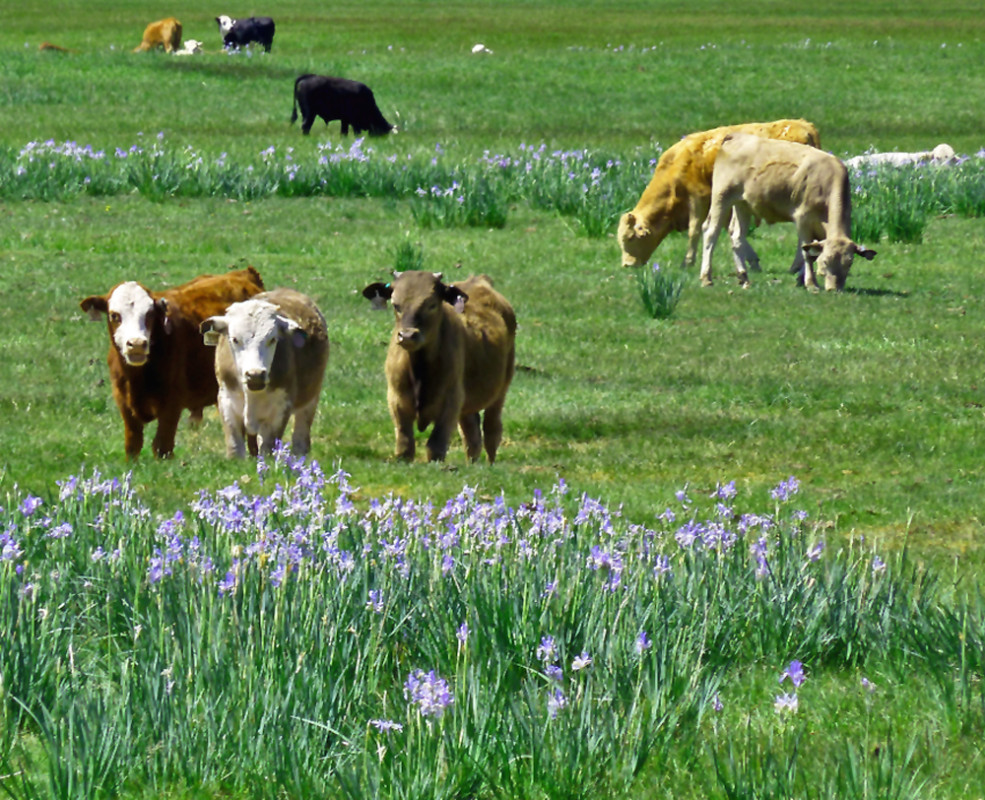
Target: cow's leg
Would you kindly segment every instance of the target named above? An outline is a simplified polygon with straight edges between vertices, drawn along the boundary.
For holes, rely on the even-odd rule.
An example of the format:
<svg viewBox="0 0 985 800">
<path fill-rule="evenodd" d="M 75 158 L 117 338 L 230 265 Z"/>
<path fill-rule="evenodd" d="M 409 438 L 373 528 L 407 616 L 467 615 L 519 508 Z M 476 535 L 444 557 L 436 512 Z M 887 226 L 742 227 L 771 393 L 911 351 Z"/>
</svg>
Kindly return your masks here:
<svg viewBox="0 0 985 800">
<path fill-rule="evenodd" d="M 797 284 L 803 286 L 809 291 L 815 293 L 819 291 L 814 274 L 814 262 L 806 259 L 804 251 L 804 244 L 814 240 L 814 231 L 801 219 L 795 218 L 798 234 L 798 239 L 795 257 L 790 269 L 791 273 L 797 274 Z"/>
<path fill-rule="evenodd" d="M 190 409 L 189 416 L 189 423 L 191 427 L 197 428 L 203 423 L 203 408 Z"/>
<path fill-rule="evenodd" d="M 485 410 L 483 416 L 483 433 L 484 445 L 490 464 L 494 463 L 498 448 L 502 439 L 502 412 L 505 401 L 505 394 Z"/>
<path fill-rule="evenodd" d="M 304 135 L 308 135 L 317 115 L 311 107 L 308 101 L 304 98 L 298 98 L 298 104 L 302 121 L 301 130 Z"/>
<path fill-rule="evenodd" d="M 748 253 L 756 254 L 746 240 L 750 218 L 749 210 L 740 203 L 733 206 L 729 228 L 733 260 L 735 264 L 739 284 L 744 288 L 748 288 L 749 282 L 745 260 Z"/>
<path fill-rule="evenodd" d="M 244 458 L 246 454 L 245 440 L 244 405 L 244 399 L 241 394 L 227 391 L 221 383 L 217 403 L 223 428 L 226 447 L 226 454 L 228 458 Z M 256 437 L 252 436 L 252 441 L 254 449 L 256 445 Z M 256 451 L 251 451 L 254 456 Z"/>
<path fill-rule="evenodd" d="M 463 415 L 459 421 L 463 442 L 465 446 L 467 458 L 471 462 L 476 461 L 482 452 L 483 438 L 480 428 L 480 416 L 477 411 L 476 413 Z"/>
<path fill-rule="evenodd" d="M 689 201 L 688 242 L 684 263 L 684 267 L 692 267 L 696 260 L 697 252 L 701 243 L 702 230 L 710 209 L 710 196 L 698 197 L 692 195 Z"/>
<path fill-rule="evenodd" d="M 128 459 L 136 459 L 142 449 L 144 438 L 144 424 L 128 409 L 120 407 L 120 410 L 124 425 L 124 443 L 125 453 Z"/>
<path fill-rule="evenodd" d="M 157 427 L 152 444 L 152 448 L 155 455 L 162 458 L 169 458 L 173 453 L 176 433 L 182 409 L 178 408 L 164 408 L 159 415 Z"/>
<path fill-rule="evenodd" d="M 292 435 L 292 452 L 297 456 L 306 456 L 310 450 L 311 440 L 311 430 L 317 407 L 317 398 L 309 404 L 295 410 Z"/>
<path fill-rule="evenodd" d="M 412 461 L 415 455 L 414 425 L 416 418 L 416 412 L 414 406 L 413 395 L 403 396 L 398 392 L 388 388 L 388 405 L 394 426 L 395 438 L 395 458 Z"/>
<path fill-rule="evenodd" d="M 702 261 L 700 275 L 701 285 L 707 287 L 713 285 L 712 276 L 712 255 L 718 238 L 724 225 L 724 221 L 731 212 L 731 206 L 723 203 L 721 196 L 717 196 L 712 199 L 710 210 L 702 228 L 703 232 Z"/>
<path fill-rule="evenodd" d="M 762 272 L 758 255 L 748 242 L 748 233 L 751 222 L 751 216 L 747 221 L 746 228 L 741 240 L 739 253 L 749 271 Z M 730 221 L 729 228 L 730 237 L 734 243 L 738 234 L 737 229 L 739 222 L 736 211 L 733 209 L 732 217 Z"/>
</svg>

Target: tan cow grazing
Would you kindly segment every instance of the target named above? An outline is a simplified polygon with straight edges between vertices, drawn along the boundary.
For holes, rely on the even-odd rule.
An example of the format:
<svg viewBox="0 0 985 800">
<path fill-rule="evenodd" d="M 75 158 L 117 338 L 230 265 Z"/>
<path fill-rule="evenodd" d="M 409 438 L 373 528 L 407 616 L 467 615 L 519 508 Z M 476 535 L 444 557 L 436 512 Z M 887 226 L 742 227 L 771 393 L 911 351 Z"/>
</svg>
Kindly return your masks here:
<svg viewBox="0 0 985 800">
<path fill-rule="evenodd" d="M 279 288 L 231 305 L 224 313 L 204 320 L 200 327 L 206 345 L 215 345 L 215 373 L 219 383 L 218 404 L 224 430 L 228 457 L 245 457 L 248 436 L 252 455 L 261 452 L 271 454 L 276 442 L 282 439 L 289 419 L 293 414 L 292 452 L 303 457 L 310 451 L 311 431 L 329 355 L 329 343 L 325 319 L 312 299 L 294 290 Z"/>
<path fill-rule="evenodd" d="M 141 43 L 132 52 L 142 52 L 161 47 L 169 54 L 181 48 L 182 28 L 181 23 L 175 17 L 168 17 L 148 24 L 145 29 Z"/>
<path fill-rule="evenodd" d="M 79 305 L 96 322 L 106 315 L 110 340 L 107 360 L 115 400 L 124 422 L 125 452 L 129 458 L 136 458 L 142 449 L 145 425 L 156 419 L 158 423 L 152 446 L 155 456 L 168 457 L 173 453 L 176 429 L 183 409 L 189 409 L 193 420 L 200 420 L 204 407 L 216 403 L 218 389 L 214 368 L 214 351 L 203 343 L 199 327 L 204 319 L 223 312 L 230 304 L 247 299 L 263 290 L 262 279 L 253 267 L 220 275 L 203 275 L 183 285 L 161 292 L 152 291 L 133 281 L 118 284 L 105 294 L 86 297 Z"/>
<path fill-rule="evenodd" d="M 688 135 L 665 151 L 657 163 L 652 179 L 633 210 L 623 215 L 620 219 L 617 236 L 622 252 L 622 265 L 628 267 L 642 266 L 671 231 L 688 231 L 688 245 L 684 266 L 694 265 L 700 241 L 701 229 L 709 209 L 713 166 L 722 141 L 730 132 L 742 131 L 768 138 L 794 141 L 820 148 L 820 139 L 816 126 L 804 120 L 784 119 L 765 123 L 750 123 L 721 127 Z"/>
<path fill-rule="evenodd" d="M 458 423 L 469 461 L 477 461 L 484 447 L 490 463 L 494 462 L 502 436 L 502 409 L 514 373 L 516 318 L 512 307 L 484 274 L 451 284 L 443 284 L 441 272 L 411 271 L 395 274 L 392 283 L 372 283 L 362 293 L 377 308 L 383 308 L 391 299 L 396 318 L 385 361 L 388 405 L 395 428 L 395 457 L 410 461 L 415 457 L 414 423 L 422 431 L 433 423 L 433 429 L 426 444 L 429 461 L 444 461 L 452 431 Z"/>
<path fill-rule="evenodd" d="M 701 280 L 704 287 L 712 284 L 711 266 L 714 247 L 722 228 L 734 209 L 737 224 L 733 230 L 732 250 L 740 285 L 748 287 L 747 252 L 756 255 L 746 240 L 751 214 L 769 223 L 792 221 L 797 225 L 798 244 L 791 272 L 798 273 L 798 282 L 812 291 L 818 291 L 814 273 L 814 262 L 824 277 L 826 290 L 843 290 L 855 254 L 872 261 L 876 253 L 851 241 L 851 194 L 847 169 L 839 159 L 820 150 L 797 143 L 765 139 L 745 133 L 732 133 L 724 138 L 713 172 L 711 206 L 704 228 Z"/>
</svg>

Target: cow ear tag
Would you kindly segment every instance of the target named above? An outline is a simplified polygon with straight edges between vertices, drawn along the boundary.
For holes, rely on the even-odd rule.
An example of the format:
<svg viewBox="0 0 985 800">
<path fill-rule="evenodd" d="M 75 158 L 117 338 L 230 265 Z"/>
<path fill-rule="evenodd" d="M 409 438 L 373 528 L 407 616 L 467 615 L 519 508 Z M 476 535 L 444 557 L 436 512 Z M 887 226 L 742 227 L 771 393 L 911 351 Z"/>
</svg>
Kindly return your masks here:
<svg viewBox="0 0 985 800">
<path fill-rule="evenodd" d="M 218 346 L 221 336 L 219 333 L 213 330 L 209 330 L 203 334 L 203 341 L 206 346 Z"/>
<path fill-rule="evenodd" d="M 459 295 L 455 300 L 453 308 L 456 312 L 460 314 L 464 313 L 466 299 L 463 295 Z"/>
</svg>

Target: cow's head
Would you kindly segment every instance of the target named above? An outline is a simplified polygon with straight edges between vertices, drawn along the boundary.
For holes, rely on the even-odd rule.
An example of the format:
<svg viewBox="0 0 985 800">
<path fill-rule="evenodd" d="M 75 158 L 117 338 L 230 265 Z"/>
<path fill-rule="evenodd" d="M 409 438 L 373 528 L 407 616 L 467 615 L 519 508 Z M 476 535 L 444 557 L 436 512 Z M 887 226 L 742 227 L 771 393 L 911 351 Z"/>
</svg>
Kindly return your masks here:
<svg viewBox="0 0 985 800">
<path fill-rule="evenodd" d="M 231 30 L 236 21 L 236 20 L 226 15 L 221 15 L 216 17 L 216 21 L 219 27 L 220 34 L 224 36 Z"/>
<path fill-rule="evenodd" d="M 425 271 L 407 271 L 400 273 L 395 272 L 393 281 L 389 283 L 372 283 L 363 290 L 363 295 L 373 303 L 374 308 L 382 308 L 390 299 L 395 313 L 395 334 L 397 343 L 407 351 L 419 350 L 436 336 L 445 314 L 443 306 L 447 303 L 453 306 L 457 311 L 462 312 L 468 297 L 460 288 L 442 283 L 442 274 Z"/>
<path fill-rule="evenodd" d="M 107 319 L 111 340 L 127 364 L 136 367 L 143 366 L 148 360 L 152 343 L 152 335 L 156 327 L 161 326 L 166 334 L 170 332 L 167 303 L 164 298 L 155 300 L 147 289 L 136 282 L 130 280 L 115 287 L 105 296 L 88 296 L 79 304 L 92 321 L 100 321 L 104 314 Z"/>
<path fill-rule="evenodd" d="M 816 264 L 819 271 L 824 277 L 826 291 L 843 290 L 856 253 L 869 261 L 876 257 L 876 251 L 864 247 L 843 236 L 831 236 L 822 241 L 815 241 L 803 245 L 808 270 Z"/>
<path fill-rule="evenodd" d="M 264 300 L 251 299 L 230 305 L 224 315 L 211 317 L 203 321 L 200 326 L 206 345 L 218 345 L 222 336 L 226 337 L 239 381 L 249 391 L 263 391 L 267 386 L 277 346 L 285 341 L 297 347 L 304 345 L 305 333 L 298 323 L 282 314 L 277 306 Z"/>
<path fill-rule="evenodd" d="M 617 235 L 618 241 L 622 251 L 622 266 L 627 267 L 635 267 L 645 265 L 656 248 L 666 235 L 666 225 L 655 231 L 647 222 L 634 212 L 627 212 L 620 218 Z"/>
</svg>

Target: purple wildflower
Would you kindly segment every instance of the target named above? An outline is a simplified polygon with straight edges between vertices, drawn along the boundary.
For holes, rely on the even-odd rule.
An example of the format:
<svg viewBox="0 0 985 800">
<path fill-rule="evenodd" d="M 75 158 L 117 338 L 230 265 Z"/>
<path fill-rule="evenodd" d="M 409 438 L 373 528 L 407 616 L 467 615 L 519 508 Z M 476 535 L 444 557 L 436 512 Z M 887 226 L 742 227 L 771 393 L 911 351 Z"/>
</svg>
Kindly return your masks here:
<svg viewBox="0 0 985 800">
<path fill-rule="evenodd" d="M 789 678 L 795 687 L 799 687 L 806 680 L 806 676 L 804 672 L 802 662 L 795 659 L 790 662 L 787 668 L 780 676 L 779 681 L 782 684 L 785 679 Z"/>
<path fill-rule="evenodd" d="M 418 713 L 422 716 L 440 718 L 444 712 L 454 701 L 446 681 L 438 676 L 433 670 L 427 673 L 419 669 L 414 671 L 409 675 L 404 687 L 405 698 L 413 705 L 417 706 Z"/>
<path fill-rule="evenodd" d="M 796 693 L 785 693 L 776 696 L 774 706 L 776 713 L 795 713 L 798 709 L 798 698 Z"/>
</svg>

